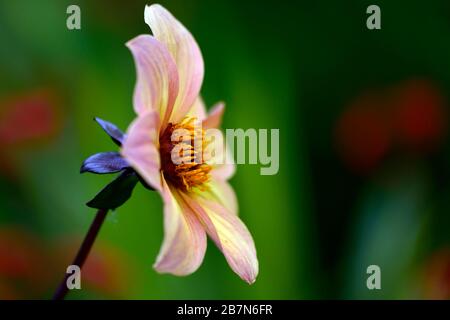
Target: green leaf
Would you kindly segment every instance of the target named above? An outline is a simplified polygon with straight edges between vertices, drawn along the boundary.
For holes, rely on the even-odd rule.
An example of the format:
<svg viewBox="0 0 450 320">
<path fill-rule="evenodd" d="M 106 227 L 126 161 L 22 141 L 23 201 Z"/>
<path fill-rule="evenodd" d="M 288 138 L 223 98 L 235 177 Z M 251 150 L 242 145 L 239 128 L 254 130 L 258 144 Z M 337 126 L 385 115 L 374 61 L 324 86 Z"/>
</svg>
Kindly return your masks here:
<svg viewBox="0 0 450 320">
<path fill-rule="evenodd" d="M 101 209 L 109 209 L 113 210 L 125 203 L 131 196 L 133 190 L 139 180 L 139 179 L 135 172 L 131 170 L 125 170 L 114 180 L 110 183 L 96 195 L 93 199 L 89 201 L 86 205 L 92 208 Z"/>
</svg>

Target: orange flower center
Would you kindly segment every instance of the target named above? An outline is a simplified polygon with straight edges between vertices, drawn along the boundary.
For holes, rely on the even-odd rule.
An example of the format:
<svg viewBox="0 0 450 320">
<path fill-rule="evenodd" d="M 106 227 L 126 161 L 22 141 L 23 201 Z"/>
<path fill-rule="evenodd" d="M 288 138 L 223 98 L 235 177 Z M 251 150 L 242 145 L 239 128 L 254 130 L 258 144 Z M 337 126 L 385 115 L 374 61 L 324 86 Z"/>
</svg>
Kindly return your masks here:
<svg viewBox="0 0 450 320">
<path fill-rule="evenodd" d="M 160 138 L 161 167 L 165 178 L 177 187 L 185 191 L 189 191 L 194 187 L 198 187 L 204 191 L 204 185 L 210 178 L 210 172 L 212 167 L 206 163 L 205 150 L 209 142 L 205 138 L 205 133 L 194 117 L 185 117 L 180 123 L 174 124 L 170 122 Z"/>
</svg>

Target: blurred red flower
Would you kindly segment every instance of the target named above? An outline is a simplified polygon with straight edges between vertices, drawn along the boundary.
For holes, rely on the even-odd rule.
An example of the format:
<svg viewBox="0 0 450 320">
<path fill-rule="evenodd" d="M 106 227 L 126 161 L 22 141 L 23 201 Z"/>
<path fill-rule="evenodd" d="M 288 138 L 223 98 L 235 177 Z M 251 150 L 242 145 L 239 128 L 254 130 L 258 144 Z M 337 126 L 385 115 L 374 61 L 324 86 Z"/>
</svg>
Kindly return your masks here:
<svg viewBox="0 0 450 320">
<path fill-rule="evenodd" d="M 368 94 L 363 94 L 352 101 L 339 118 L 336 125 L 335 138 L 338 153 L 348 167 L 357 173 L 367 174 L 377 167 L 390 151 L 424 154 L 431 152 L 438 148 L 445 137 L 447 128 L 445 99 L 439 89 L 430 81 L 421 79 L 412 79 L 395 86 Z"/>
<path fill-rule="evenodd" d="M 78 238 L 65 238 L 61 241 L 57 241 L 55 245 L 47 243 L 38 237 L 16 227 L 10 226 L 0 228 L 0 299 L 47 299 L 51 297 L 57 285 L 61 280 L 68 265 L 82 240 Z M 103 297 L 120 298 L 124 296 L 128 287 L 130 275 L 128 261 L 121 252 L 99 241 L 93 249 L 81 272 L 82 284 L 82 290 L 96 293 Z"/>
<path fill-rule="evenodd" d="M 444 248 L 434 253 L 428 261 L 425 266 L 424 271 L 424 291 L 423 289 L 424 298 L 429 299 L 450 299 L 450 248 Z"/>
<path fill-rule="evenodd" d="M 363 95 L 354 100 L 341 116 L 338 121 L 336 129 L 336 140 L 339 154 L 347 165 L 358 173 L 366 173 L 375 167 L 387 153 L 391 147 L 391 139 L 390 126 L 385 116 L 384 107 L 384 103 L 377 95 Z"/>
<path fill-rule="evenodd" d="M 406 82 L 395 88 L 393 119 L 395 138 L 402 146 L 411 151 L 422 152 L 427 152 L 432 151 L 437 148 L 445 135 L 447 124 L 447 117 L 445 105 L 445 100 L 439 89 L 429 81 L 419 79 L 415 79 Z"/>
<path fill-rule="evenodd" d="M 0 102 L 0 172 L 11 177 L 15 175 L 16 167 L 14 164 L 14 156 L 18 151 L 38 145 L 47 143 L 60 132 L 61 127 L 61 110 L 59 100 L 54 92 L 50 89 L 42 89 L 25 92 L 17 96 L 4 99 Z"/>
<path fill-rule="evenodd" d="M 17 147 L 26 144 L 39 142 L 45 140 L 54 136 L 60 127 L 58 102 L 54 93 L 50 90 L 38 90 L 25 93 L 19 96 L 0 102 L 0 145 L 8 147 Z"/>
</svg>

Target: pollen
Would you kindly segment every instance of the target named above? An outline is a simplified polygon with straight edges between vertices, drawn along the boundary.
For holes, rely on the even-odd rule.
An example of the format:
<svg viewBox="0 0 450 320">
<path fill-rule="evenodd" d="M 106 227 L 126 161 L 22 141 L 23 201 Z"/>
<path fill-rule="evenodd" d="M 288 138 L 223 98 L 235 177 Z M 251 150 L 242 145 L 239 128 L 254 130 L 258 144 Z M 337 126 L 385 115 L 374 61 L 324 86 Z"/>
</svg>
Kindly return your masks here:
<svg viewBox="0 0 450 320">
<path fill-rule="evenodd" d="M 161 167 L 165 178 L 177 187 L 185 191 L 190 191 L 195 187 L 205 191 L 206 188 L 205 183 L 209 181 L 212 167 L 206 163 L 208 159 L 205 151 L 210 141 L 207 140 L 203 129 L 195 117 L 186 117 L 179 123 L 169 123 L 160 138 Z"/>
</svg>

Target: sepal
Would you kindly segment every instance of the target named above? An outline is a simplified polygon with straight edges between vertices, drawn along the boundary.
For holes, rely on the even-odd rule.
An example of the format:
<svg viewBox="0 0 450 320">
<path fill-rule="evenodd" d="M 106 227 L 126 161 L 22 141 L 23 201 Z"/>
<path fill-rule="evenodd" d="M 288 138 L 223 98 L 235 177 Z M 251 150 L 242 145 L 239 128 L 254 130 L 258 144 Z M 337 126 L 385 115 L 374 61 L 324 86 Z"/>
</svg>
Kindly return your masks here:
<svg viewBox="0 0 450 320">
<path fill-rule="evenodd" d="M 131 196 L 134 188 L 139 180 L 139 179 L 135 172 L 128 169 L 123 172 L 114 180 L 110 183 L 96 195 L 93 199 L 89 201 L 86 205 L 92 208 L 101 209 L 109 209 L 113 210 L 125 203 Z"/>
<path fill-rule="evenodd" d="M 91 156 L 86 159 L 81 166 L 80 173 L 89 172 L 97 174 L 106 174 L 119 172 L 124 170 L 129 167 L 128 162 L 117 152 L 101 152 L 103 153 L 98 153 Z"/>
<path fill-rule="evenodd" d="M 113 141 L 115 143 L 119 146 L 121 146 L 124 140 L 126 135 L 118 128 L 113 124 L 107 121 L 101 119 L 97 117 L 94 118 L 94 119 L 110 137 Z"/>
</svg>

